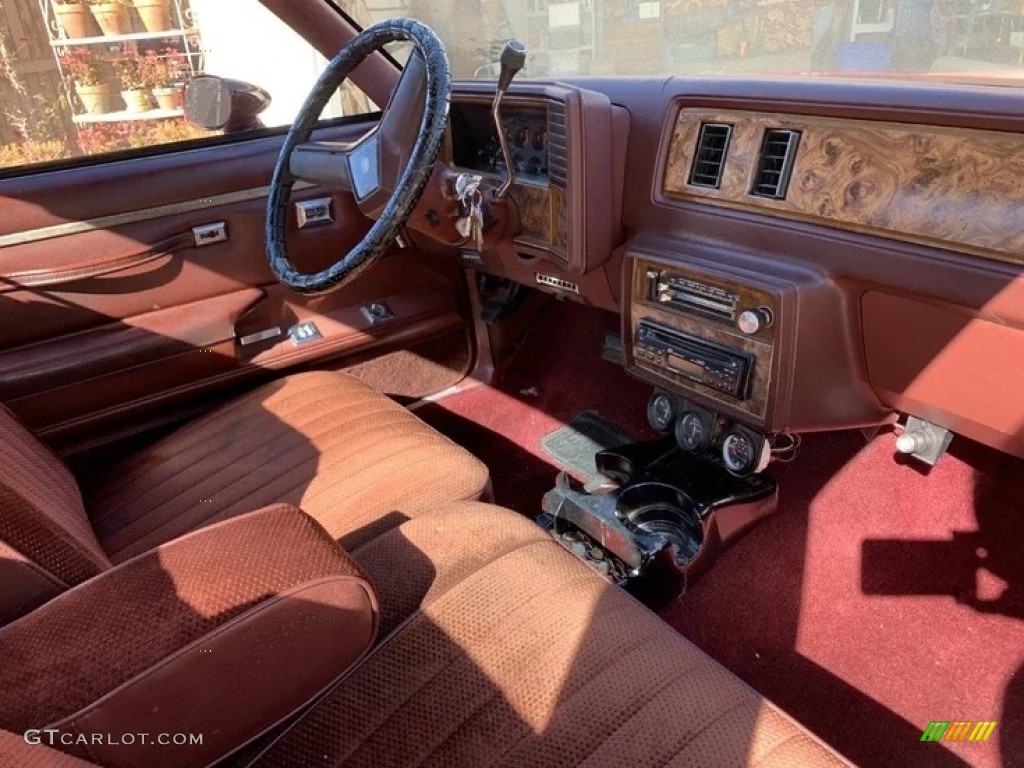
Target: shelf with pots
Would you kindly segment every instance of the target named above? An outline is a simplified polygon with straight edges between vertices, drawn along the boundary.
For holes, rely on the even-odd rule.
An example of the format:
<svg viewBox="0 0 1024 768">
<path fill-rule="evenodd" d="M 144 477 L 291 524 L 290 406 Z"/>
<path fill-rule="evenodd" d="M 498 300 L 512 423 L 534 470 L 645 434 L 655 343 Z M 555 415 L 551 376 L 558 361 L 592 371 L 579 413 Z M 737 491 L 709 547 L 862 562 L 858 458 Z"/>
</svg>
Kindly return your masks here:
<svg viewBox="0 0 1024 768">
<path fill-rule="evenodd" d="M 183 80 L 189 73 L 186 58 L 173 48 L 141 54 L 126 43 L 118 55 L 112 58 L 86 48 L 76 48 L 65 53 L 60 59 L 62 68 L 69 83 L 69 95 L 73 93 L 81 107 L 72 118 L 76 124 L 133 120 L 155 120 L 181 116 Z"/>
<path fill-rule="evenodd" d="M 120 38 L 134 34 L 159 36 L 172 34 L 186 25 L 181 24 L 183 13 L 181 0 L 39 0 L 43 12 L 48 17 L 51 10 L 53 21 L 49 26 L 53 37 L 73 44 L 80 40 L 92 41 L 95 37 Z"/>
<path fill-rule="evenodd" d="M 81 130 L 92 124 L 171 121 L 182 116 L 182 86 L 189 78 L 202 70 L 204 56 L 199 31 L 196 27 L 189 0 L 38 0 L 40 12 L 46 21 L 50 44 L 71 110 L 71 121 Z"/>
</svg>

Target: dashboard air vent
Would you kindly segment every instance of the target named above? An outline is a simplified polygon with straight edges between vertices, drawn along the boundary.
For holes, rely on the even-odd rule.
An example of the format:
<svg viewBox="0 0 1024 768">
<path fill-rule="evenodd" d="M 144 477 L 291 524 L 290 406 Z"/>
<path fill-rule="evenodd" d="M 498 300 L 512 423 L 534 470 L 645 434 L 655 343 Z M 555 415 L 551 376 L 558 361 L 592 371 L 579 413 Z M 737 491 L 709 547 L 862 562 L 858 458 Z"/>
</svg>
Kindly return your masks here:
<svg viewBox="0 0 1024 768">
<path fill-rule="evenodd" d="M 801 133 L 796 131 L 777 129 L 770 129 L 765 132 L 759 160 L 750 195 L 778 199 L 785 198 Z"/>
<path fill-rule="evenodd" d="M 701 127 L 689 181 L 689 185 L 703 187 L 718 188 L 721 182 L 726 154 L 733 126 L 726 124 L 705 123 Z"/>
<path fill-rule="evenodd" d="M 548 107 L 548 171 L 549 183 L 566 190 L 567 164 L 567 138 L 565 106 L 561 103 L 549 102 Z"/>
</svg>

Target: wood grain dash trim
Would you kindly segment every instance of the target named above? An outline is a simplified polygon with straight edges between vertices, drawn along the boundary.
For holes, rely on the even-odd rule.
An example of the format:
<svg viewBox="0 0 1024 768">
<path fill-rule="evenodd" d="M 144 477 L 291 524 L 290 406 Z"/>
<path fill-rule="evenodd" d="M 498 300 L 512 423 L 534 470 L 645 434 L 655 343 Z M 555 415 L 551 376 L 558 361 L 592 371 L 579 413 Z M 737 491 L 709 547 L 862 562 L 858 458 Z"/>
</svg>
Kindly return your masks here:
<svg viewBox="0 0 1024 768">
<path fill-rule="evenodd" d="M 705 201 L 731 207 L 772 213 L 783 217 L 958 251 L 1016 264 L 1024 264 L 1024 136 L 1015 133 L 768 113 L 681 108 L 670 141 L 662 189 L 668 198 Z M 776 200 L 749 195 L 764 130 L 778 127 L 802 132 L 786 200 Z M 721 186 L 717 189 L 694 187 L 687 183 L 700 125 L 706 122 L 725 122 L 734 126 Z"/>
</svg>

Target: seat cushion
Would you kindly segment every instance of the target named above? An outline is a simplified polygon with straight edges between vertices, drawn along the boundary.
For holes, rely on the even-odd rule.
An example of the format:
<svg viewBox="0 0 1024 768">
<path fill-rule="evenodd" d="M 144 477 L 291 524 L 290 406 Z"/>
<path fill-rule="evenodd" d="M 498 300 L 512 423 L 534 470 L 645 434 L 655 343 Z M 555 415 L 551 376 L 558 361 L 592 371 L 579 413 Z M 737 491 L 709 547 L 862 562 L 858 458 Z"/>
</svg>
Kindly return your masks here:
<svg viewBox="0 0 1024 768">
<path fill-rule="evenodd" d="M 593 766 L 815 766 L 846 765 L 840 757 L 630 597 L 571 556 L 550 538 L 526 538 L 483 559 L 476 566 L 433 586 L 419 611 L 387 638 L 328 695 L 250 763 L 260 766 Z M 486 516 L 492 525 L 515 513 L 493 509 Z"/>
<path fill-rule="evenodd" d="M 463 502 L 446 505 L 433 514 L 420 516 L 386 532 L 350 553 L 373 584 L 379 600 L 380 619 L 379 634 L 383 638 L 424 604 L 492 561 L 527 544 L 549 540 L 547 532 L 523 516 L 495 506 L 478 502 Z"/>
<path fill-rule="evenodd" d="M 433 511 L 446 502 L 478 498 L 488 489 L 488 471 L 481 462 L 394 402 L 351 377 L 334 372 L 314 372 L 289 377 L 262 387 L 190 424 L 114 468 L 85 503 L 101 544 L 113 562 L 120 562 L 199 527 L 275 503 L 289 503 L 312 515 L 351 552 L 385 531 L 421 513 Z"/>
</svg>

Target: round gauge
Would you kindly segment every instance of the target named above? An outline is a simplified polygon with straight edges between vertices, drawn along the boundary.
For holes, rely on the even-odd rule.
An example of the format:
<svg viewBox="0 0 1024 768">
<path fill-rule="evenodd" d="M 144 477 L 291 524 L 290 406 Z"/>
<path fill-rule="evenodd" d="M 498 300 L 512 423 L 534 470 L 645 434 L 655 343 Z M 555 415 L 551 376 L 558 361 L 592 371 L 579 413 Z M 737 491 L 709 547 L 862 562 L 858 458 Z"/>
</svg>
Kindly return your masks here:
<svg viewBox="0 0 1024 768">
<path fill-rule="evenodd" d="M 677 442 L 684 449 L 693 452 L 700 451 L 710 443 L 712 430 L 707 419 L 696 411 L 688 411 L 682 414 L 676 425 L 675 434 Z"/>
<path fill-rule="evenodd" d="M 540 129 L 533 133 L 532 138 L 532 145 L 533 149 L 539 152 L 545 149 L 547 142 L 547 131 Z"/>
<path fill-rule="evenodd" d="M 511 140 L 514 146 L 521 148 L 526 147 L 530 139 L 530 132 L 528 127 L 524 125 L 514 126 L 511 132 Z"/>
<path fill-rule="evenodd" d="M 674 399 L 665 393 L 655 393 L 649 400 L 647 411 L 648 420 L 653 429 L 665 433 L 671 430 L 676 417 L 677 408 Z"/>
<path fill-rule="evenodd" d="M 722 444 L 722 458 L 726 467 L 731 473 L 741 476 L 749 474 L 754 470 L 758 460 L 757 450 L 754 438 L 744 431 L 735 429 L 726 434 Z"/>
<path fill-rule="evenodd" d="M 543 173 L 543 164 L 541 158 L 537 156 L 534 156 L 528 161 L 526 171 L 531 174 L 539 174 Z"/>
</svg>

